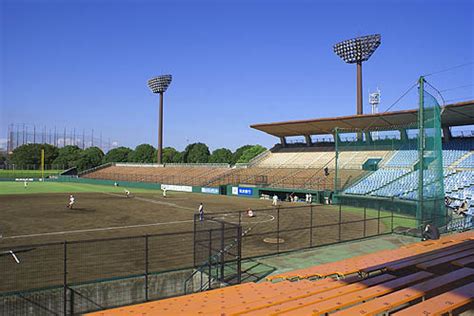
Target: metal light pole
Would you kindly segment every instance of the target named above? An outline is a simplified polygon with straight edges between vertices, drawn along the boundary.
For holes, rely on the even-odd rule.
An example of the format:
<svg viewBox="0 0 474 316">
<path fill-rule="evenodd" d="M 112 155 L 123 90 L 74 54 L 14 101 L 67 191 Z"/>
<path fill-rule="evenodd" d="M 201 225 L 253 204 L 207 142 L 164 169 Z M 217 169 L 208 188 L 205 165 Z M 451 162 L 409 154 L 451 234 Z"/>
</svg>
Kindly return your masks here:
<svg viewBox="0 0 474 316">
<path fill-rule="evenodd" d="M 357 63 L 357 114 L 359 115 L 363 114 L 363 106 L 362 83 L 362 62 L 367 61 L 378 47 L 381 42 L 381 34 L 373 34 L 375 35 L 370 35 L 347 40 L 341 42 L 334 45 L 333 49 L 336 54 L 347 63 Z"/>
<path fill-rule="evenodd" d="M 362 62 L 357 62 L 357 114 L 359 115 L 363 114 L 363 102 L 362 97 L 363 99 L 362 92 Z"/>
<path fill-rule="evenodd" d="M 162 163 L 163 136 L 163 99 L 164 93 L 169 86 L 172 80 L 172 75 L 162 75 L 157 77 L 153 78 L 148 81 L 148 85 L 152 92 L 156 94 L 160 94 L 159 111 L 159 116 L 158 120 L 159 124 L 158 131 L 158 138 L 157 159 L 157 163 L 160 164 Z"/>
</svg>

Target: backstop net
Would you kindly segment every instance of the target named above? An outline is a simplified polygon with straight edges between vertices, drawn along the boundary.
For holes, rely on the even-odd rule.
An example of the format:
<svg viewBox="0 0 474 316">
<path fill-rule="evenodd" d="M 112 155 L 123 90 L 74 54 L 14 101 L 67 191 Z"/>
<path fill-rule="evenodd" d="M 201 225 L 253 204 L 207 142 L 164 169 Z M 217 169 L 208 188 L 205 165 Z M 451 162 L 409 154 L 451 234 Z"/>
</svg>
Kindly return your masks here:
<svg viewBox="0 0 474 316">
<path fill-rule="evenodd" d="M 434 96 L 425 90 L 424 79 L 420 79 L 419 88 L 419 113 L 394 116 L 390 119 L 379 117 L 368 119 L 366 128 L 335 129 L 335 134 L 335 202 L 342 204 L 350 211 L 355 212 L 365 209 L 372 209 L 393 215 L 392 229 L 417 229 L 429 222 L 441 226 L 445 224 L 447 214 L 444 201 L 443 170 L 440 107 Z M 349 170 L 359 170 L 359 178 L 348 181 Z"/>
<path fill-rule="evenodd" d="M 417 212 L 416 216 L 422 224 L 433 223 L 439 226 L 443 226 L 447 220 L 447 212 L 444 201 L 445 194 L 444 187 L 443 153 L 442 146 L 441 111 L 439 104 L 434 96 L 425 89 L 425 83 L 424 78 L 420 78 L 419 89 L 419 93 L 420 103 L 418 117 L 418 128 L 419 132 L 418 143 L 418 187 L 416 192 L 417 206 Z"/>
</svg>

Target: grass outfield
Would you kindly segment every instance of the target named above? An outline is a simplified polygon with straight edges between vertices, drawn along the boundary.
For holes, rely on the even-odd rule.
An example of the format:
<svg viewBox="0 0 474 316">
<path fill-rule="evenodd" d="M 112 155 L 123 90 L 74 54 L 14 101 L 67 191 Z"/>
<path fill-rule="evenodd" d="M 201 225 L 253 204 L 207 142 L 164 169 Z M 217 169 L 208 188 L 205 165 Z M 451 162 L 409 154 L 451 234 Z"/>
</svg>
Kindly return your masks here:
<svg viewBox="0 0 474 316">
<path fill-rule="evenodd" d="M 51 182 L 29 182 L 27 187 L 25 190 L 23 182 L 3 181 L 5 182 L 0 182 L 0 195 L 19 194 L 51 193 L 73 193 L 94 192 L 123 193 L 124 187 L 120 187 L 79 183 Z M 158 190 L 135 188 L 129 189 L 133 193 L 149 193 L 158 192 Z"/>
<path fill-rule="evenodd" d="M 41 170 L 8 170 L 0 169 L 0 178 L 38 178 L 42 177 L 42 173 Z M 64 170 L 45 170 L 44 172 L 44 176 L 46 177 L 52 175 L 57 175 L 63 171 Z"/>
</svg>

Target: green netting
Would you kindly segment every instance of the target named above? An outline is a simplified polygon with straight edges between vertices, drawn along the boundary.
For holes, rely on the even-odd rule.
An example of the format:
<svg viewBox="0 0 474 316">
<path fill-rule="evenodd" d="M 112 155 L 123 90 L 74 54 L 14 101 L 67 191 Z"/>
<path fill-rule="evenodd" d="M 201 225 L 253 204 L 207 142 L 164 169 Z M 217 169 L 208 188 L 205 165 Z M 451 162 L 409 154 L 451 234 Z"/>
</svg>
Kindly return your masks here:
<svg viewBox="0 0 474 316">
<path fill-rule="evenodd" d="M 395 217 L 394 221 L 402 223 L 409 228 L 416 228 L 428 222 L 444 225 L 445 217 L 441 132 L 440 108 L 434 97 L 424 90 L 424 80 L 420 79 L 419 92 L 419 108 L 418 117 L 407 117 L 406 121 L 398 125 L 381 124 L 382 118 L 367 120 L 367 126 L 363 129 L 336 129 L 334 133 L 336 149 L 334 177 L 335 201 L 340 204 L 393 212 Z"/>
<path fill-rule="evenodd" d="M 417 218 L 422 224 L 429 223 L 434 223 L 440 226 L 444 225 L 447 216 L 444 201 L 444 180 L 442 156 L 442 140 L 440 107 L 435 97 L 426 91 L 424 78 L 420 78 L 419 85 L 419 98 L 420 100 L 418 118 L 419 135 L 418 142 L 418 163 L 417 167 L 418 171 L 417 208 Z"/>
<path fill-rule="evenodd" d="M 387 128 L 377 128 L 368 123 L 366 129 L 336 129 L 335 134 L 336 153 L 335 166 L 335 177 L 334 184 L 336 195 L 335 201 L 345 206 L 343 209 L 354 207 L 366 210 L 394 214 L 394 227 L 403 226 L 408 229 L 417 227 L 416 219 L 417 205 L 412 193 L 417 189 L 414 167 L 417 159 L 417 141 L 418 129 L 414 118 L 413 121 L 403 125 L 392 126 Z M 349 175 L 356 175 L 352 179 Z M 401 181 L 401 185 L 396 184 Z"/>
</svg>

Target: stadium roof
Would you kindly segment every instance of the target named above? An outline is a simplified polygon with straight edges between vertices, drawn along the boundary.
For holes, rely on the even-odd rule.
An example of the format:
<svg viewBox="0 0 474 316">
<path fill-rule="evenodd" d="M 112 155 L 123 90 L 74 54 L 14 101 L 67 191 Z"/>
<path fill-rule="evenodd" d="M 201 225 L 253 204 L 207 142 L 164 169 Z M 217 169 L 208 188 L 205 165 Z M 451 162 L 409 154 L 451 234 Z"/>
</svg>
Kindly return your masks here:
<svg viewBox="0 0 474 316">
<path fill-rule="evenodd" d="M 363 129 L 370 125 L 372 128 L 381 129 L 388 129 L 403 125 L 416 124 L 418 110 L 404 110 L 400 111 L 372 114 L 346 116 L 330 118 L 314 119 L 281 122 L 257 124 L 251 125 L 250 127 L 264 132 L 277 137 L 312 135 L 331 134 L 335 128 L 356 129 Z M 455 126 L 470 125 L 474 124 L 474 100 L 467 101 L 448 105 L 442 107 L 442 126 Z"/>
</svg>

